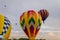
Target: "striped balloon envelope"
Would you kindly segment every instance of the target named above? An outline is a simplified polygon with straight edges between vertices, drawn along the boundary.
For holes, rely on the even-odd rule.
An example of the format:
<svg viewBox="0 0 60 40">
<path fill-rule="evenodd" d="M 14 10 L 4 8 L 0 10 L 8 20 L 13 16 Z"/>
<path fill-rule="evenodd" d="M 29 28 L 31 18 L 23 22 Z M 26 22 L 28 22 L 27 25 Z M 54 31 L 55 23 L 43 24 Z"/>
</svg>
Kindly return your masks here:
<svg viewBox="0 0 60 40">
<path fill-rule="evenodd" d="M 29 10 L 24 12 L 23 12 L 21 16 L 20 17 L 20 24 L 23 30 L 29 38 L 30 39 L 35 39 L 36 36 L 39 31 L 39 30 L 41 27 L 42 22 L 42 18 L 40 14 L 38 14 L 38 12 L 33 10 Z"/>
<path fill-rule="evenodd" d="M 10 34 L 11 30 L 11 24 L 9 20 L 7 19 L 8 18 L 0 14 L 0 38 L 4 38 L 3 39 L 7 40 Z M 1 37 L 1 36 L 2 36 L 3 37 Z"/>
<path fill-rule="evenodd" d="M 42 9 L 37 12 L 42 16 L 43 23 L 49 15 L 49 13 L 46 9 Z"/>
</svg>

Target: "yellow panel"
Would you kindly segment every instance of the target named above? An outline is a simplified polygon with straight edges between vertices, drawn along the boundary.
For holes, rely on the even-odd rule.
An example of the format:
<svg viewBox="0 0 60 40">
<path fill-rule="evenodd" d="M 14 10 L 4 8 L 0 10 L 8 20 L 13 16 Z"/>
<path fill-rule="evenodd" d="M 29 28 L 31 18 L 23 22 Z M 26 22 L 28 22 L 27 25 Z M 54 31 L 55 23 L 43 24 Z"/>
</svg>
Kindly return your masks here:
<svg viewBox="0 0 60 40">
<path fill-rule="evenodd" d="M 0 35 L 2 33 L 4 24 L 4 16 L 0 14 Z"/>
<path fill-rule="evenodd" d="M 24 18 L 25 16 L 25 22 L 28 33 L 29 37 L 30 37 L 29 27 L 28 24 L 27 12 L 26 10 L 25 14 Z M 27 21 L 27 22 L 26 23 L 26 21 Z"/>
<path fill-rule="evenodd" d="M 5 35 L 4 34 L 4 39 L 7 40 L 9 38 L 11 30 L 11 25 L 9 25 L 9 27 Z"/>
</svg>

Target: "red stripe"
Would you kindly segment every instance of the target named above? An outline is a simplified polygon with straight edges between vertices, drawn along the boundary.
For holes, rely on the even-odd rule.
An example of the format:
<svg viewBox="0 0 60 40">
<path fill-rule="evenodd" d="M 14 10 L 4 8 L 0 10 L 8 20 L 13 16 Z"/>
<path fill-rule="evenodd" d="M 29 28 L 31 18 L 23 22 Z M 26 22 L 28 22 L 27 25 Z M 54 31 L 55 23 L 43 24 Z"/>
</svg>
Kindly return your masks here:
<svg viewBox="0 0 60 40">
<path fill-rule="evenodd" d="M 20 20 L 22 20 L 22 18 L 24 15 L 24 13 L 22 13 L 21 17 L 20 15 Z"/>
<path fill-rule="evenodd" d="M 32 15 L 36 15 L 35 11 L 31 10 L 29 10 L 28 13 L 28 18 L 32 13 Z"/>
</svg>

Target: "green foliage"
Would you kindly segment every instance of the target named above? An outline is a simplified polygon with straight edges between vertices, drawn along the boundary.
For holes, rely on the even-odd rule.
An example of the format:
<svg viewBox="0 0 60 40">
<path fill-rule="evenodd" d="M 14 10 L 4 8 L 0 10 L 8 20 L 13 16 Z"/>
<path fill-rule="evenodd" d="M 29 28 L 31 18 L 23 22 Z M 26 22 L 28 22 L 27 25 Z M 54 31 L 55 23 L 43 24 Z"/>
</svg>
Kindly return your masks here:
<svg viewBox="0 0 60 40">
<path fill-rule="evenodd" d="M 20 38 L 17 40 L 28 40 L 30 39 L 24 38 Z"/>
</svg>

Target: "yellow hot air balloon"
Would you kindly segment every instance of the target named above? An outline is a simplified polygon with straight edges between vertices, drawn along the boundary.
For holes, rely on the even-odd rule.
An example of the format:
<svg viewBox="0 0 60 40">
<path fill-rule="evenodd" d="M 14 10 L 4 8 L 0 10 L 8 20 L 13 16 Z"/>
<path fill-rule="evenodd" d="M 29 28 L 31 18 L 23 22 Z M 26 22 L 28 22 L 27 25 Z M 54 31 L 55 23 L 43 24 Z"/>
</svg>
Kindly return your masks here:
<svg viewBox="0 0 60 40">
<path fill-rule="evenodd" d="M 4 16 L 1 14 L 0 15 L 0 38 L 4 38 L 3 39 L 7 40 L 9 37 L 11 30 L 11 24 L 9 20 Z M 2 36 L 3 37 L 1 37 L 1 36 Z"/>
<path fill-rule="evenodd" d="M 29 38 L 30 39 L 32 40 L 35 39 L 36 36 L 39 31 L 39 30 L 41 27 L 42 22 L 42 18 L 40 14 L 36 11 L 32 10 L 28 10 L 30 11 L 25 11 L 20 17 L 20 24 L 23 30 Z"/>
</svg>

